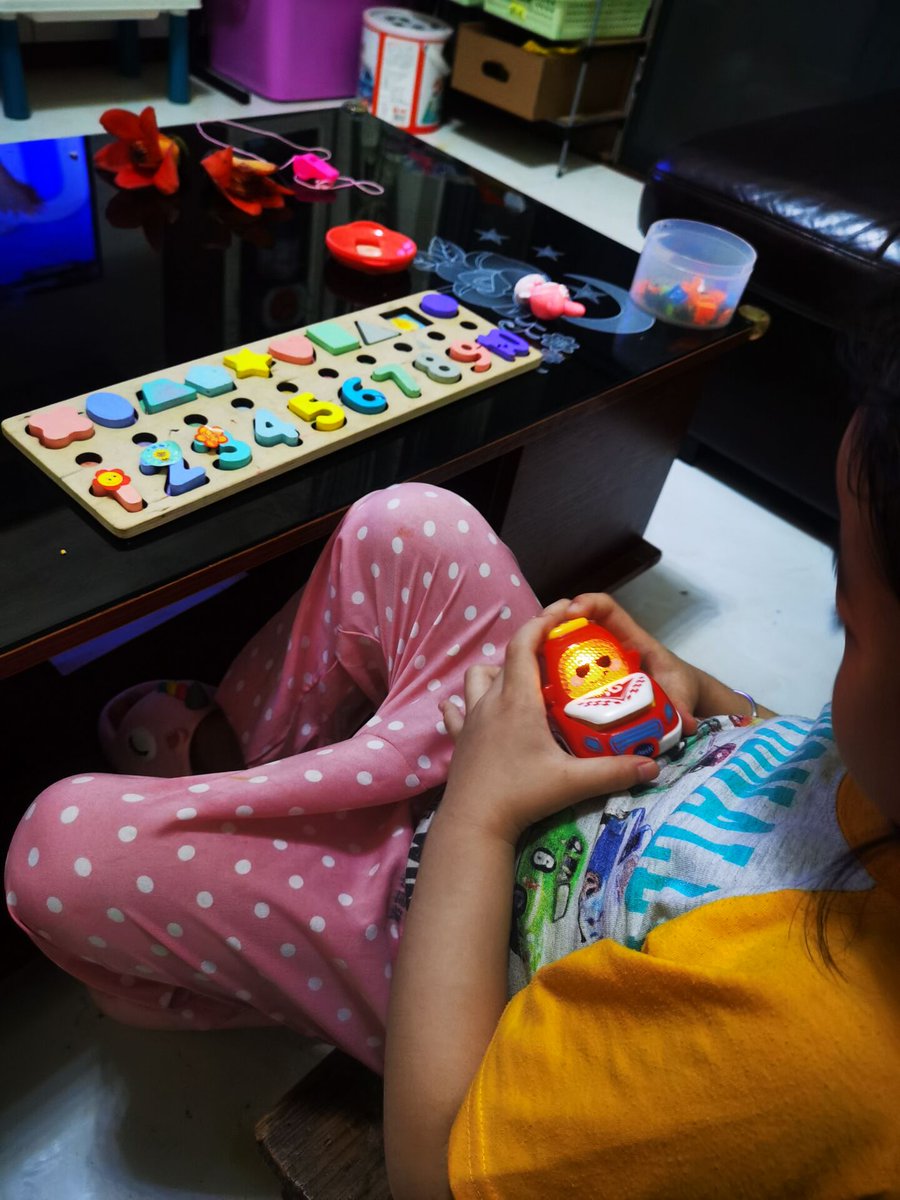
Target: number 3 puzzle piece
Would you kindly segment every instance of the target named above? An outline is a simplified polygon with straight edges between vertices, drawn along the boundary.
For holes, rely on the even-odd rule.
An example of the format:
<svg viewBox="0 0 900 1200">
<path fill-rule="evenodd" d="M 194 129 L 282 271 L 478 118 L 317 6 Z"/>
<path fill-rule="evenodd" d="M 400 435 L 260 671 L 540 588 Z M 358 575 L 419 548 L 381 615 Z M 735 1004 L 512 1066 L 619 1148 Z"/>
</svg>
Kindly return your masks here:
<svg viewBox="0 0 900 1200">
<path fill-rule="evenodd" d="M 37 437 L 42 445 L 48 448 L 63 448 L 75 440 L 84 440 L 93 436 L 95 431 L 94 423 L 69 406 L 61 405 L 46 412 L 34 414 L 28 421 L 27 432 L 33 436 Z"/>
</svg>

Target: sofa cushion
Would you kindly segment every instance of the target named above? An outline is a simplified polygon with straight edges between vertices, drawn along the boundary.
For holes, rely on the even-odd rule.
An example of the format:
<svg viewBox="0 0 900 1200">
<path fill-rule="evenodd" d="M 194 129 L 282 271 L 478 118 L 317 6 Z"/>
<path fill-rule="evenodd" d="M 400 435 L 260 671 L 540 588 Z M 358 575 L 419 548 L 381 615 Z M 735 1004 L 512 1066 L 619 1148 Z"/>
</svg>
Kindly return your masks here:
<svg viewBox="0 0 900 1200">
<path fill-rule="evenodd" d="M 759 252 L 751 290 L 810 318 L 841 329 L 849 326 L 866 306 L 884 301 L 900 286 L 900 158 L 892 141 L 900 123 L 900 89 L 865 99 L 789 114 L 699 136 L 679 146 L 656 164 L 642 196 L 640 219 L 642 230 L 661 217 L 691 218 L 722 226 L 747 239 Z"/>
</svg>

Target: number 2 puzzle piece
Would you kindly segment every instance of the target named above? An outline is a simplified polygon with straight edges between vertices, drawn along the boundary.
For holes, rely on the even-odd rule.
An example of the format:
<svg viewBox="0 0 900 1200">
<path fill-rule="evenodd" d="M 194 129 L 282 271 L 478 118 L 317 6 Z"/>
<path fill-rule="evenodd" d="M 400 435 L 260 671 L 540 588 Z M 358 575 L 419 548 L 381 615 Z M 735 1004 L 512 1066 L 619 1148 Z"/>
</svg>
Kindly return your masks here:
<svg viewBox="0 0 900 1200">
<path fill-rule="evenodd" d="M 144 474 L 151 475 L 163 470 L 167 470 L 166 495 L 177 496 L 210 482 L 205 470 L 200 467 L 190 468 L 184 461 L 180 447 L 173 441 L 161 441 L 147 447 L 141 452 L 139 460 L 140 471 Z"/>
<path fill-rule="evenodd" d="M 291 398 L 288 402 L 288 408 L 290 412 L 307 422 L 312 424 L 314 429 L 323 432 L 333 432 L 341 428 L 346 422 L 346 415 L 340 406 L 331 402 L 318 400 L 312 393 L 302 393 Z"/>
<path fill-rule="evenodd" d="M 130 477 L 119 468 L 103 468 L 95 472 L 90 489 L 92 494 L 96 496 L 110 496 L 120 504 L 126 511 L 133 512 L 141 511 L 144 506 L 144 501 L 137 489 L 132 485 Z"/>
<path fill-rule="evenodd" d="M 69 406 L 61 405 L 48 411 L 35 414 L 28 419 L 27 432 L 33 436 L 37 437 L 42 445 L 48 448 L 63 448 L 76 440 L 84 440 L 93 436 L 95 431 L 93 422 Z"/>
<path fill-rule="evenodd" d="M 527 356 L 530 348 L 528 343 L 518 335 L 508 330 L 493 327 L 487 334 L 479 335 L 476 340 L 478 344 L 482 345 L 508 362 L 513 362 L 515 358 Z"/>
<path fill-rule="evenodd" d="M 140 389 L 139 396 L 142 405 L 146 413 L 150 415 L 184 404 L 196 398 L 196 389 L 185 384 L 181 384 L 166 378 L 162 378 L 145 382 Z"/>
<path fill-rule="evenodd" d="M 297 429 L 266 409 L 257 409 L 254 415 L 253 426 L 255 439 L 258 445 L 269 447 L 282 444 L 294 447 L 302 443 Z"/>
</svg>

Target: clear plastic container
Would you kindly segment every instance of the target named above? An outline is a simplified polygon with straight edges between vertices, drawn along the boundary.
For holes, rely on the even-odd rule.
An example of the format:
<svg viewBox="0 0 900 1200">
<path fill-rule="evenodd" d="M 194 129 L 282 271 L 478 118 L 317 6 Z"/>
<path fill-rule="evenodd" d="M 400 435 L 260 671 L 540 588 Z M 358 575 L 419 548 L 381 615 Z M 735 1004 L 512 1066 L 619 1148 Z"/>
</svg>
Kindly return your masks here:
<svg viewBox="0 0 900 1200">
<path fill-rule="evenodd" d="M 747 241 L 719 227 L 691 220 L 665 219 L 654 223 L 649 229 L 630 290 L 630 296 L 641 309 L 665 322 L 690 328 L 717 329 L 728 324 L 740 300 L 756 261 L 756 251 Z"/>
</svg>

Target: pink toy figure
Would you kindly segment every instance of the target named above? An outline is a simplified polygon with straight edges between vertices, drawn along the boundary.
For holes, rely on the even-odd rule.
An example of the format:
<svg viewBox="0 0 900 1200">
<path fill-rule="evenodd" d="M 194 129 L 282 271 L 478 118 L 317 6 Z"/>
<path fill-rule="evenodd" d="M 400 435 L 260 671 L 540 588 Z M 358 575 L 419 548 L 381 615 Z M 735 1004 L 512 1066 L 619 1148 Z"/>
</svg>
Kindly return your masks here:
<svg viewBox="0 0 900 1200">
<path fill-rule="evenodd" d="M 551 320 L 563 316 L 584 316 L 585 306 L 569 299 L 569 290 L 565 285 L 553 282 L 538 274 L 531 274 L 520 278 L 514 288 L 515 299 L 521 304 L 529 304 L 533 315 L 540 320 Z"/>
<path fill-rule="evenodd" d="M 340 176 L 340 172 L 324 159 L 313 153 L 308 153 L 294 156 L 292 163 L 293 172 L 296 179 L 302 181 L 312 181 L 322 186 L 329 186 Z"/>
</svg>

